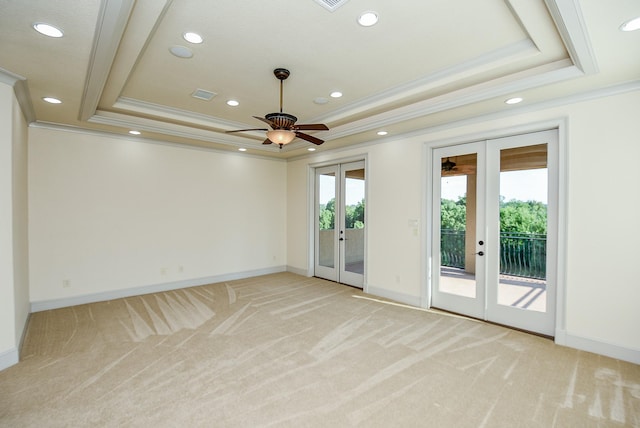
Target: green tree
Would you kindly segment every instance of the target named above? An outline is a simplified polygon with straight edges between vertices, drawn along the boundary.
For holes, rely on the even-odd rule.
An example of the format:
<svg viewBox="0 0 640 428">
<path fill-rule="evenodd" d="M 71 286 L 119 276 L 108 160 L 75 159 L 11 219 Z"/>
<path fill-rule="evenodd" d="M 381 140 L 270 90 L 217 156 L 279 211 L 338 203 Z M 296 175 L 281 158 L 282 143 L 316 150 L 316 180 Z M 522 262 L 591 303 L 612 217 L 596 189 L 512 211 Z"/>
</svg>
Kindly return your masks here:
<svg viewBox="0 0 640 428">
<path fill-rule="evenodd" d="M 365 203 L 364 198 L 356 204 L 346 207 L 346 218 L 347 228 L 351 228 L 360 229 L 364 228 L 364 223 Z"/>
<path fill-rule="evenodd" d="M 441 199 L 441 229 L 445 229 L 463 231 L 466 229 L 466 197 L 461 197 L 456 201 L 445 199 Z"/>
<path fill-rule="evenodd" d="M 500 204 L 500 231 L 505 232 L 547 234 L 547 208 L 546 204 L 536 201 L 525 201 L 513 200 L 506 202 L 501 195 Z M 445 199 L 441 199 L 441 228 L 446 229 L 462 231 L 466 229 L 466 197 L 461 197 L 456 201 Z"/>
<path fill-rule="evenodd" d="M 320 230 L 335 229 L 335 198 L 333 198 L 324 205 L 320 205 L 319 222 Z"/>
<path fill-rule="evenodd" d="M 500 205 L 500 230 L 504 232 L 547 234 L 547 206 L 541 202 L 535 201 L 526 201 L 512 200 L 506 203 L 501 196 Z"/>
<path fill-rule="evenodd" d="M 348 229 L 353 228 L 360 229 L 364 228 L 364 220 L 365 204 L 364 199 L 354 205 L 346 206 L 345 209 L 345 225 Z M 333 198 L 325 204 L 320 204 L 319 217 L 319 225 L 321 230 L 331 229 L 335 229 L 335 198 Z"/>
</svg>

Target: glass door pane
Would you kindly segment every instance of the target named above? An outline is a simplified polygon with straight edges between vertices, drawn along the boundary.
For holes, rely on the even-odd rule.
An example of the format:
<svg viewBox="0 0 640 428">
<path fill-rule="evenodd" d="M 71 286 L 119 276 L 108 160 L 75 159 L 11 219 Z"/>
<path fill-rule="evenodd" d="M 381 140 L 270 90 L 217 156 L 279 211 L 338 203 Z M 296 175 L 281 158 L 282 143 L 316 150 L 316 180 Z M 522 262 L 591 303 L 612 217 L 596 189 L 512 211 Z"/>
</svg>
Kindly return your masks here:
<svg viewBox="0 0 640 428">
<path fill-rule="evenodd" d="M 317 168 L 315 173 L 316 185 L 316 197 L 315 254 L 314 275 L 323 278 L 361 288 L 364 286 L 366 230 L 365 225 L 365 161 L 359 161 Z"/>
<path fill-rule="evenodd" d="M 440 274 L 439 291 L 471 298 L 477 298 L 476 266 L 474 253 L 476 229 L 476 187 L 477 155 L 473 153 L 444 159 L 441 165 L 440 214 Z"/>
<path fill-rule="evenodd" d="M 457 146 L 434 149 L 432 183 L 432 220 L 431 227 L 432 235 L 430 257 L 432 264 L 432 272 L 431 303 L 433 307 L 463 314 L 477 318 L 483 318 L 485 313 L 485 262 L 484 199 L 478 195 L 484 195 L 484 145 L 480 143 L 470 143 Z"/>
<path fill-rule="evenodd" d="M 487 165 L 487 215 L 487 320 L 546 335 L 553 335 L 555 331 L 555 296 L 557 248 L 557 225 L 558 151 L 558 134 L 557 129 L 488 140 L 486 153 Z"/>
<path fill-rule="evenodd" d="M 318 226 L 318 237 L 317 242 L 318 262 L 319 266 L 331 268 L 335 268 L 335 247 L 334 243 L 335 239 L 336 201 L 336 176 L 335 172 L 332 171 L 318 174 L 318 201 L 319 205 Z"/>
<path fill-rule="evenodd" d="M 500 150 L 500 169 L 499 184 L 500 203 L 499 213 L 500 217 L 499 236 L 500 265 L 497 304 L 527 310 L 543 312 L 547 310 L 546 282 L 547 226 L 548 181 L 547 158 L 547 144 L 504 149 Z"/>
<path fill-rule="evenodd" d="M 344 223 L 345 227 L 341 231 L 341 238 L 344 238 L 344 271 L 364 275 L 365 223 L 365 172 L 364 168 L 345 170 L 344 199 Z"/>
</svg>

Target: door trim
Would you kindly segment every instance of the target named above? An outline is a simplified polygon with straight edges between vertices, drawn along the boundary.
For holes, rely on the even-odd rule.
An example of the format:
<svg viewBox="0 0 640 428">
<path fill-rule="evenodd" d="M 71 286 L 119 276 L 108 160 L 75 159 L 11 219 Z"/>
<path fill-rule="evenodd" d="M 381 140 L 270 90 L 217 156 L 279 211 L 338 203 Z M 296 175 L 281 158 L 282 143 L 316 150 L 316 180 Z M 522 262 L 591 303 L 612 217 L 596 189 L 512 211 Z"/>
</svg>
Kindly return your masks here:
<svg viewBox="0 0 640 428">
<path fill-rule="evenodd" d="M 423 145 L 422 164 L 422 223 L 426 226 L 421 246 L 423 256 L 421 260 L 422 281 L 420 301 L 423 308 L 431 308 L 431 299 L 432 275 L 433 271 L 431 242 L 433 238 L 431 202 L 433 198 L 431 182 L 433 157 L 433 150 L 436 148 L 516 135 L 558 129 L 558 177 L 557 236 L 556 285 L 555 343 L 567 346 L 566 317 L 567 236 L 568 190 L 569 164 L 568 159 L 568 117 L 560 117 L 543 121 L 519 125 L 508 128 L 491 128 L 485 131 L 437 140 L 425 141 Z M 469 123 L 483 122 L 487 119 L 480 118 Z"/>
<path fill-rule="evenodd" d="M 306 277 L 313 277 L 315 272 L 315 261 L 316 251 L 315 247 L 316 243 L 315 229 L 316 223 L 315 202 L 316 204 L 316 170 L 328 166 L 345 164 L 357 162 L 364 162 L 365 174 L 369 177 L 371 173 L 367 155 L 363 154 L 351 156 L 338 158 L 330 160 L 312 163 L 307 164 L 307 258 L 307 262 Z M 364 249 L 365 269 L 363 275 L 363 281 L 362 290 L 367 293 L 369 288 L 367 278 L 368 278 L 366 264 L 368 257 L 368 232 L 365 230 L 364 243 Z M 368 188 L 369 179 L 365 180 L 365 201 L 367 201 L 369 194 Z M 365 225 L 368 224 L 369 218 L 368 210 L 365 208 Z"/>
</svg>

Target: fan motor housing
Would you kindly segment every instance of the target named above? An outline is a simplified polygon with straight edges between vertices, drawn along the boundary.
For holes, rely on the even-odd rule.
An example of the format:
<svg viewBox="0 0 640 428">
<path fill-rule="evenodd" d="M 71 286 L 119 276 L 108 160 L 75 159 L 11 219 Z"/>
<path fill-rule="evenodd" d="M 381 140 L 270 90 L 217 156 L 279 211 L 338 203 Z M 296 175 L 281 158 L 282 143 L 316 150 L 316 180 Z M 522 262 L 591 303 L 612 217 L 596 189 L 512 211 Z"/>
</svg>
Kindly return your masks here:
<svg viewBox="0 0 640 428">
<path fill-rule="evenodd" d="M 297 117 L 286 113 L 270 113 L 265 116 L 265 118 L 273 123 L 274 129 L 291 129 L 294 125 L 297 120 Z"/>
</svg>

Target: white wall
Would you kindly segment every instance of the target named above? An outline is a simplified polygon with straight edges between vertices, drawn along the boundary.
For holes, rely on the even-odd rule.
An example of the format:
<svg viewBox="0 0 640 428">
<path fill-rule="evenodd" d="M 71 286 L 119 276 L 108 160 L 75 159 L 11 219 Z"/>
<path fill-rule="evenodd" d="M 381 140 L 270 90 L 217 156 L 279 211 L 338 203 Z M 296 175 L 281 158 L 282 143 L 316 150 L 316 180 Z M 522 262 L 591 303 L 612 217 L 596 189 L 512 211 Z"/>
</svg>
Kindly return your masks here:
<svg viewBox="0 0 640 428">
<path fill-rule="evenodd" d="M 423 155 L 428 145 L 448 141 L 472 141 L 507 130 L 533 130 L 554 121 L 566 120 L 568 153 L 566 217 L 567 231 L 566 296 L 565 317 L 556 328 L 560 342 L 584 349 L 598 351 L 640 362 L 640 334 L 636 331 L 640 323 L 640 276 L 637 271 L 637 248 L 640 237 L 637 220 L 640 209 L 640 168 L 635 167 L 634 160 L 640 158 L 640 119 L 640 91 L 533 112 L 515 114 L 497 119 L 488 119 L 432 131 L 426 130 L 422 136 L 396 139 L 392 137 L 377 143 L 330 154 L 320 154 L 291 162 L 288 166 L 288 214 L 288 262 L 292 270 L 304 271 L 308 269 L 309 237 L 301 213 L 308 219 L 308 171 L 311 164 L 361 155 L 368 158 L 367 247 L 366 287 L 372 292 L 414 304 L 426 296 L 422 247 L 424 224 L 420 225 L 420 237 L 414 236 L 407 222 L 412 219 L 423 219 L 422 205 L 425 200 L 426 163 Z M 613 167 L 616 161 L 623 162 L 619 168 Z"/>
<path fill-rule="evenodd" d="M 19 356 L 19 347 L 26 325 L 29 313 L 27 226 L 27 144 L 26 123 L 14 94 L 13 86 L 0 81 L 0 369 L 16 363 Z"/>
<path fill-rule="evenodd" d="M 103 295 L 133 288 L 170 284 L 182 285 L 219 277 L 283 270 L 286 265 L 286 166 L 282 161 L 264 159 L 244 154 L 225 153 L 146 142 L 132 138 L 98 135 L 32 127 L 29 134 L 30 274 L 32 303 L 59 299 L 73 303 L 72 298 L 85 295 Z"/>
<path fill-rule="evenodd" d="M 28 131 L 27 124 L 19 105 L 17 99 L 13 98 L 12 133 L 12 161 L 13 219 L 12 223 L 13 233 L 13 270 L 14 278 L 15 322 L 16 327 L 15 336 L 16 344 L 20 347 L 22 337 L 25 332 L 30 310 L 28 244 Z"/>
</svg>

